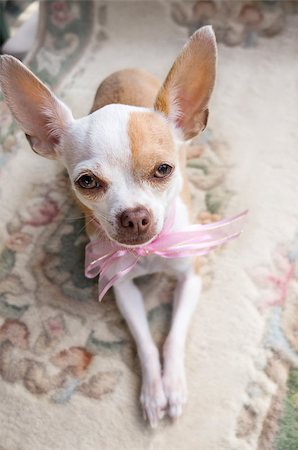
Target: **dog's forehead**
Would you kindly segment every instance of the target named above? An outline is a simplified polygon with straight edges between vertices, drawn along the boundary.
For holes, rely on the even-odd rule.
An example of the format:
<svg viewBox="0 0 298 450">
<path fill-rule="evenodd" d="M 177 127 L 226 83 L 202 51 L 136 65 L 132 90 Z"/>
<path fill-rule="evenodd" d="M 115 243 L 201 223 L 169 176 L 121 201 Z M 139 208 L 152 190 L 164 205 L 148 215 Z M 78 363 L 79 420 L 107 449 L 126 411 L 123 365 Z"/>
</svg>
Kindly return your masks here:
<svg viewBox="0 0 298 450">
<path fill-rule="evenodd" d="M 128 133 L 131 156 L 131 159 L 133 170 L 147 170 L 154 162 L 159 163 L 170 161 L 175 162 L 177 155 L 175 151 L 175 145 L 170 126 L 164 116 L 152 111 L 142 112 L 144 111 L 135 111 L 130 114 L 128 125 Z"/>
<path fill-rule="evenodd" d="M 170 126 L 165 118 L 159 114 L 149 109 L 124 105 L 108 105 L 83 118 L 76 120 L 66 139 L 67 148 L 73 148 L 67 158 L 72 165 L 89 161 L 96 162 L 100 165 L 132 165 L 134 169 L 146 166 L 155 158 L 163 161 L 169 159 L 174 149 L 174 144 Z"/>
</svg>

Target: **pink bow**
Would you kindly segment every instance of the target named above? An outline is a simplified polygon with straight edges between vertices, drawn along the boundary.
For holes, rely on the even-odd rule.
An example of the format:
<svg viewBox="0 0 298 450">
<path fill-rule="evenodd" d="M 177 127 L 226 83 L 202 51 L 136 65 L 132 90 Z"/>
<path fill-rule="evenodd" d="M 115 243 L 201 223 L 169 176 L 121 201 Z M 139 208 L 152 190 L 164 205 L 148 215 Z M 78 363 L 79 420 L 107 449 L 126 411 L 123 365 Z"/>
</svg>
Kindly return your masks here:
<svg viewBox="0 0 298 450">
<path fill-rule="evenodd" d="M 130 272 L 136 265 L 140 258 L 152 254 L 158 255 L 163 258 L 178 258 L 198 256 L 206 254 L 216 247 L 226 242 L 239 236 L 242 230 L 247 211 L 245 211 L 234 217 L 211 223 L 202 225 L 202 224 L 189 225 L 184 230 L 178 231 L 170 231 L 174 221 L 174 209 L 166 221 L 163 229 L 159 235 L 151 242 L 141 246 L 128 248 L 111 241 L 93 241 L 87 244 L 85 255 L 85 276 L 89 278 L 93 278 L 99 274 L 99 301 L 101 301 L 106 292 L 120 279 Z"/>
</svg>

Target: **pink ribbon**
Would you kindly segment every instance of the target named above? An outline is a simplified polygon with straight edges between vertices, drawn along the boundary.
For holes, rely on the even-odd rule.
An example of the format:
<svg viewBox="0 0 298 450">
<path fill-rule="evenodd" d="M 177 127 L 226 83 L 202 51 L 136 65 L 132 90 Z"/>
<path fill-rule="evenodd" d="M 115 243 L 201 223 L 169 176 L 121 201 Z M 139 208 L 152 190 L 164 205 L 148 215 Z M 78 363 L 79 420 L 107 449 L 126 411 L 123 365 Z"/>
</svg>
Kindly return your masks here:
<svg viewBox="0 0 298 450">
<path fill-rule="evenodd" d="M 163 258 L 180 258 L 198 256 L 206 254 L 214 248 L 223 244 L 232 239 L 237 238 L 242 231 L 247 210 L 234 217 L 203 225 L 201 224 L 190 225 L 180 231 L 170 231 L 174 222 L 175 211 L 173 209 L 166 221 L 163 229 L 159 235 L 151 242 L 141 246 L 128 248 L 111 241 L 93 241 L 87 244 L 85 255 L 85 276 L 88 278 L 93 278 L 99 275 L 99 281 L 98 285 L 99 293 L 99 301 L 101 301 L 106 292 L 120 279 L 130 272 L 136 265 L 140 258 L 153 254 L 157 255 Z"/>
</svg>

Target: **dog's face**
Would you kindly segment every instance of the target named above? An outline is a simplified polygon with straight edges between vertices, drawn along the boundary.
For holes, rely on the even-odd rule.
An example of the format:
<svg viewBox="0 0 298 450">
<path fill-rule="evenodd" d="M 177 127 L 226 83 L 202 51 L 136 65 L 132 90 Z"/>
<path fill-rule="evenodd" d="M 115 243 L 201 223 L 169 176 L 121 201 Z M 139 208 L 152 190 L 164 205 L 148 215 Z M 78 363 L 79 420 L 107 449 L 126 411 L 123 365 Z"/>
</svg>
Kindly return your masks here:
<svg viewBox="0 0 298 450">
<path fill-rule="evenodd" d="M 91 211 L 92 215 L 110 239 L 129 246 L 140 245 L 150 241 L 161 231 L 169 209 L 182 187 L 182 177 L 179 166 L 179 147 L 183 139 L 187 140 L 198 134 L 206 126 L 208 115 L 207 106 L 215 80 L 216 48 L 214 35 L 210 27 L 204 27 L 193 35 L 178 57 L 157 96 L 154 108 L 148 109 L 117 104 L 108 105 L 81 119 L 74 120 L 69 109 L 61 102 L 24 66 L 12 57 L 1 57 L 0 78 L 1 86 L 6 100 L 16 118 L 24 130 L 33 150 L 45 157 L 61 159 L 67 169 L 75 193 L 81 203 Z"/>
<path fill-rule="evenodd" d="M 121 105 L 108 105 L 82 119 L 73 122 L 64 135 L 60 143 L 59 152 L 69 173 L 73 188 L 78 198 L 92 213 L 111 240 L 127 245 L 139 245 L 151 240 L 161 231 L 168 208 L 172 203 L 181 186 L 181 175 L 179 169 L 178 146 L 170 124 L 160 113 L 144 109 Z"/>
</svg>

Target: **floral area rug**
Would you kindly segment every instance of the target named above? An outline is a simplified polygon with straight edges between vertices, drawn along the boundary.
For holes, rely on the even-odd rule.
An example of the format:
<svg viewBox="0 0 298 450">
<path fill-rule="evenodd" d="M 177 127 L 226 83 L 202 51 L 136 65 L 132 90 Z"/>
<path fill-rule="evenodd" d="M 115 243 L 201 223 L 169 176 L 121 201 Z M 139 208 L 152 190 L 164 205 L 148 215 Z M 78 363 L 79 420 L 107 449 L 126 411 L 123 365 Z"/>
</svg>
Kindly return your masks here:
<svg viewBox="0 0 298 450">
<path fill-rule="evenodd" d="M 273 39 L 260 31 L 231 49 L 224 40 L 219 46 L 218 82 L 212 103 L 210 124 L 203 136 L 189 148 L 188 167 L 195 214 L 202 223 L 249 209 L 248 223 L 241 238 L 201 261 L 204 290 L 192 323 L 187 344 L 186 367 L 190 396 L 182 417 L 174 424 L 165 418 L 154 431 L 143 422 L 138 401 L 140 386 L 140 371 L 134 343 L 117 309 L 111 292 L 98 305 L 96 283 L 83 277 L 85 237 L 83 217 L 71 198 L 68 179 L 58 163 L 42 159 L 31 152 L 24 137 L 13 121 L 4 103 L 0 101 L 0 207 L 1 211 L 0 302 L 0 450 L 11 450 L 183 449 L 192 450 L 297 450 L 298 434 L 298 262 L 298 164 L 296 119 L 298 115 L 298 15 L 283 16 L 283 26 Z M 163 78 L 190 31 L 191 8 L 198 3 L 197 12 L 218 2 L 190 2 L 185 5 L 169 2 L 54 2 L 42 2 L 38 42 L 26 61 L 29 66 L 65 100 L 78 118 L 88 112 L 97 86 L 104 76 L 122 67 L 139 66 Z M 161 275 L 144 278 L 138 282 L 144 294 L 151 329 L 155 340 L 161 345 L 169 327 L 174 280 Z M 253 2 L 264 16 L 268 13 L 269 2 Z M 280 8 L 280 2 L 271 2 L 271 8 Z"/>
</svg>

